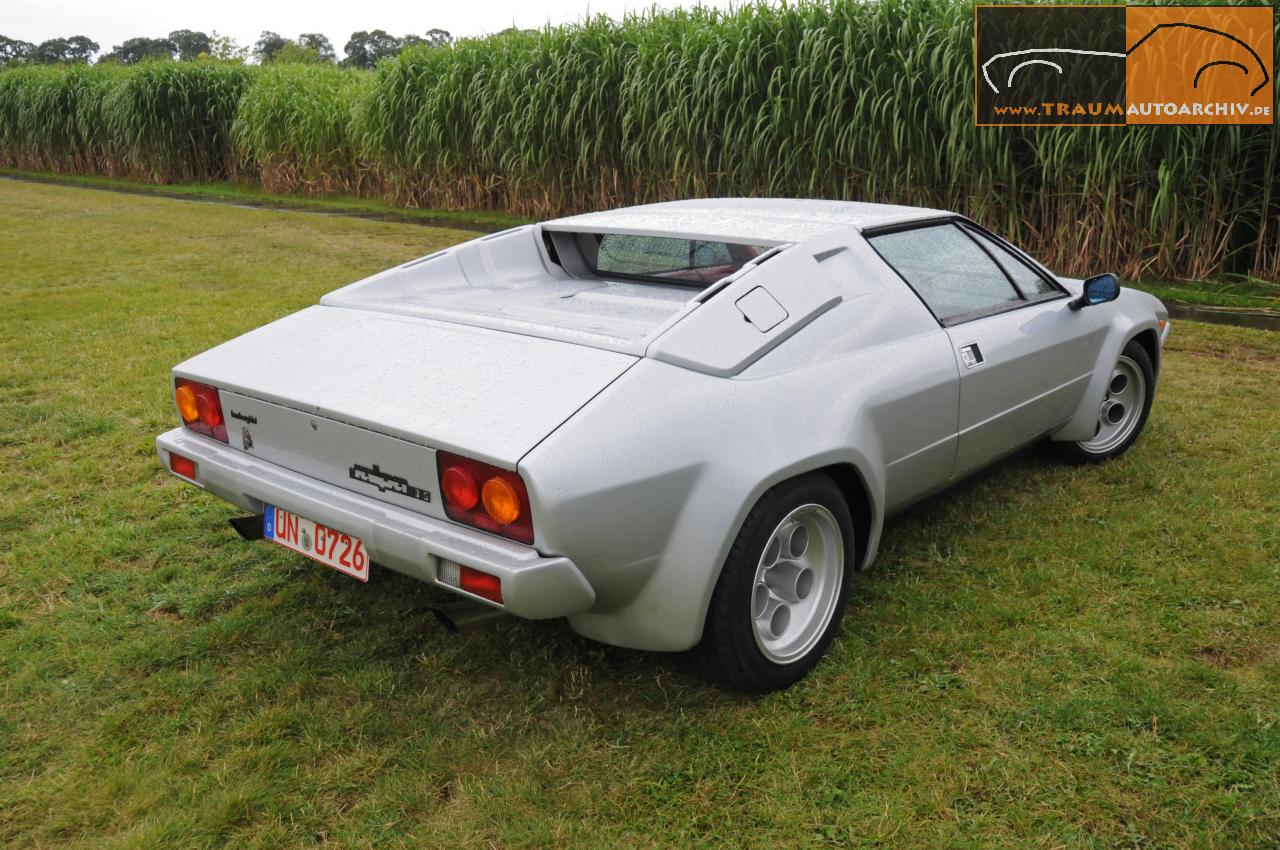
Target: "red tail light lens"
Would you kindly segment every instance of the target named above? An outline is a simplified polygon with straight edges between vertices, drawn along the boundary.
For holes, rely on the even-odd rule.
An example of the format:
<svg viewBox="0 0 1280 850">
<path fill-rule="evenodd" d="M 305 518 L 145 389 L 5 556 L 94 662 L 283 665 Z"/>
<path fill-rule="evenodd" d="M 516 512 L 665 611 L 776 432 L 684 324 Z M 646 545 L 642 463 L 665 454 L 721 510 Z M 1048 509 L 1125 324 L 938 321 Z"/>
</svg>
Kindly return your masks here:
<svg viewBox="0 0 1280 850">
<path fill-rule="evenodd" d="M 217 389 L 211 386 L 183 378 L 175 378 L 175 401 L 184 426 L 193 431 L 227 443 L 227 433 L 219 396 Z"/>
<path fill-rule="evenodd" d="M 446 505 L 462 511 L 471 510 L 479 500 L 479 488 L 472 474 L 465 468 L 455 465 L 447 468 L 440 475 L 441 490 L 444 496 Z"/>
<path fill-rule="evenodd" d="M 219 397 L 216 390 L 206 387 L 196 392 L 196 398 L 199 421 L 211 428 L 215 428 L 223 424 L 223 420 Z"/>
<path fill-rule="evenodd" d="M 194 461 L 188 458 L 176 454 L 170 453 L 169 458 L 171 471 L 176 474 L 186 478 L 194 480 L 196 476 L 196 469 Z"/>
<path fill-rule="evenodd" d="M 502 604 L 503 598 L 500 579 L 496 576 L 468 567 L 462 566 L 460 570 L 459 587 L 463 590 L 497 603 Z"/>
<path fill-rule="evenodd" d="M 533 529 L 527 490 L 521 478 L 517 473 L 447 452 L 439 451 L 436 456 L 441 491 L 446 514 L 450 519 L 527 544 L 533 543 Z"/>
</svg>

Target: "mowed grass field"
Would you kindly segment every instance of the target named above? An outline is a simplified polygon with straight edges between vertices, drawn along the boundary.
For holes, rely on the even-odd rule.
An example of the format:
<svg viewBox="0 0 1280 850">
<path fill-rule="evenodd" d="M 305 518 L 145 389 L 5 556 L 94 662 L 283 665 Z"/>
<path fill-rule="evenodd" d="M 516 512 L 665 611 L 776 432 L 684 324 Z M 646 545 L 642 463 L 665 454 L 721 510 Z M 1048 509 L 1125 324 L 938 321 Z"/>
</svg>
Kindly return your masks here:
<svg viewBox="0 0 1280 850">
<path fill-rule="evenodd" d="M 752 701 L 692 680 L 673 659 L 590 644 L 559 622 L 509 622 L 451 639 L 428 612 L 439 593 L 393 573 L 364 585 L 265 543 L 243 543 L 225 524 L 238 510 L 164 475 L 154 456 L 153 435 L 174 425 L 168 369 L 191 354 L 311 303 L 337 285 L 468 237 L 462 232 L 0 181 L 0 846 L 66 848 L 538 847 L 1273 848 L 1280 842 L 1280 334 L 1175 323 L 1148 432 L 1125 458 L 1098 468 L 1064 468 L 1033 451 L 892 521 L 877 567 L 858 579 L 841 637 L 818 672 L 791 691 Z"/>
</svg>

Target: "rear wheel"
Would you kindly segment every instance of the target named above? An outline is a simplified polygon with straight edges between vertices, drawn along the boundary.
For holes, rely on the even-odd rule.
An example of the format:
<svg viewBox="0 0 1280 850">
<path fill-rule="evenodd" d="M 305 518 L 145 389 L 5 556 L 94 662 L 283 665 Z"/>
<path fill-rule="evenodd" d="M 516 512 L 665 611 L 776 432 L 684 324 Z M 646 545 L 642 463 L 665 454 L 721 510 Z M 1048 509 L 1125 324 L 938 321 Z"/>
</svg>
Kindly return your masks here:
<svg viewBox="0 0 1280 850">
<path fill-rule="evenodd" d="M 846 600 L 854 548 L 854 531 L 849 509 L 833 480 L 815 473 L 785 482 L 768 491 L 750 512 L 728 556 L 712 597 L 701 643 L 690 652 L 693 663 L 704 675 L 736 690 L 759 694 L 787 687 L 806 675 L 822 658 L 838 630 Z"/>
<path fill-rule="evenodd" d="M 1136 441 L 1146 423 L 1154 396 L 1155 382 L 1154 369 L 1146 349 L 1136 341 L 1131 341 L 1125 346 L 1112 371 L 1100 407 L 1093 437 L 1086 441 L 1054 444 L 1057 451 L 1066 460 L 1077 463 L 1099 462 L 1122 454 Z"/>
</svg>

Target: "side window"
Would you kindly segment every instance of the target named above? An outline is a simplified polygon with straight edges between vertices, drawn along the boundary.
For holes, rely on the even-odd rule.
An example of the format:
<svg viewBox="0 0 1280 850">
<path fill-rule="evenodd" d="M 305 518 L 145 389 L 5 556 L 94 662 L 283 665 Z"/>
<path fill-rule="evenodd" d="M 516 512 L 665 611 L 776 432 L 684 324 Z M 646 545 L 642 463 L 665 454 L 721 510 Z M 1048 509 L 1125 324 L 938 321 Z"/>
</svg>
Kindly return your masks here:
<svg viewBox="0 0 1280 850">
<path fill-rule="evenodd" d="M 869 241 L 880 254 L 912 287 L 940 320 L 944 322 L 968 315 L 994 310 L 1022 299 L 1005 274 L 979 246 L 956 225 L 948 223 L 872 236 Z"/>
<path fill-rule="evenodd" d="M 1038 273 L 1006 248 L 979 231 L 968 228 L 964 229 L 980 242 L 995 258 L 1021 291 L 1024 297 L 1031 299 L 1058 291 Z"/>
</svg>

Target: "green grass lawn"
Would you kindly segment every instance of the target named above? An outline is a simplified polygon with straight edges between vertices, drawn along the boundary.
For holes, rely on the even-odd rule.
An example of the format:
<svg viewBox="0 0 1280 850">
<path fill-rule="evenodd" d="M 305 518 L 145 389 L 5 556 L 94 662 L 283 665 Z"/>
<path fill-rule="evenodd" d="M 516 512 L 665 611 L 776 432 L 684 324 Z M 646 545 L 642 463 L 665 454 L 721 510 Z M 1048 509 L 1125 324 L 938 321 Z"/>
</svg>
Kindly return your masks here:
<svg viewBox="0 0 1280 850">
<path fill-rule="evenodd" d="M 574 636 L 563 623 L 510 622 L 448 639 L 428 613 L 439 592 L 388 572 L 366 586 L 265 543 L 244 544 L 225 524 L 238 511 L 161 473 L 153 435 L 174 425 L 168 378 L 171 365 L 222 340 L 309 304 L 337 285 L 467 237 L 456 231 L 0 181 L 0 846 L 66 848 L 540 847 L 1276 848 L 1280 837 L 1280 334 L 1175 323 L 1159 393 L 1146 435 L 1123 460 L 1090 469 L 1063 468 L 1032 452 L 891 522 L 877 568 L 858 580 L 840 639 L 816 674 L 789 692 L 751 701 L 704 686 L 663 656 L 610 649 Z"/>
<path fill-rule="evenodd" d="M 1201 281 L 1141 281 L 1137 285 L 1165 301 L 1241 310 L 1261 311 L 1280 313 L 1280 283 L 1266 281 L 1256 278 L 1235 278 L 1219 282 Z"/>
<path fill-rule="evenodd" d="M 27 171 L 0 167 L 0 176 L 49 184 L 72 186 L 154 196 L 336 214 L 444 226 L 452 225 L 474 230 L 496 231 L 529 222 L 528 218 L 495 211 L 454 211 L 397 206 L 380 200 L 337 195 L 314 196 L 270 193 L 256 185 L 230 182 L 197 182 L 158 184 L 128 178 Z"/>
</svg>

